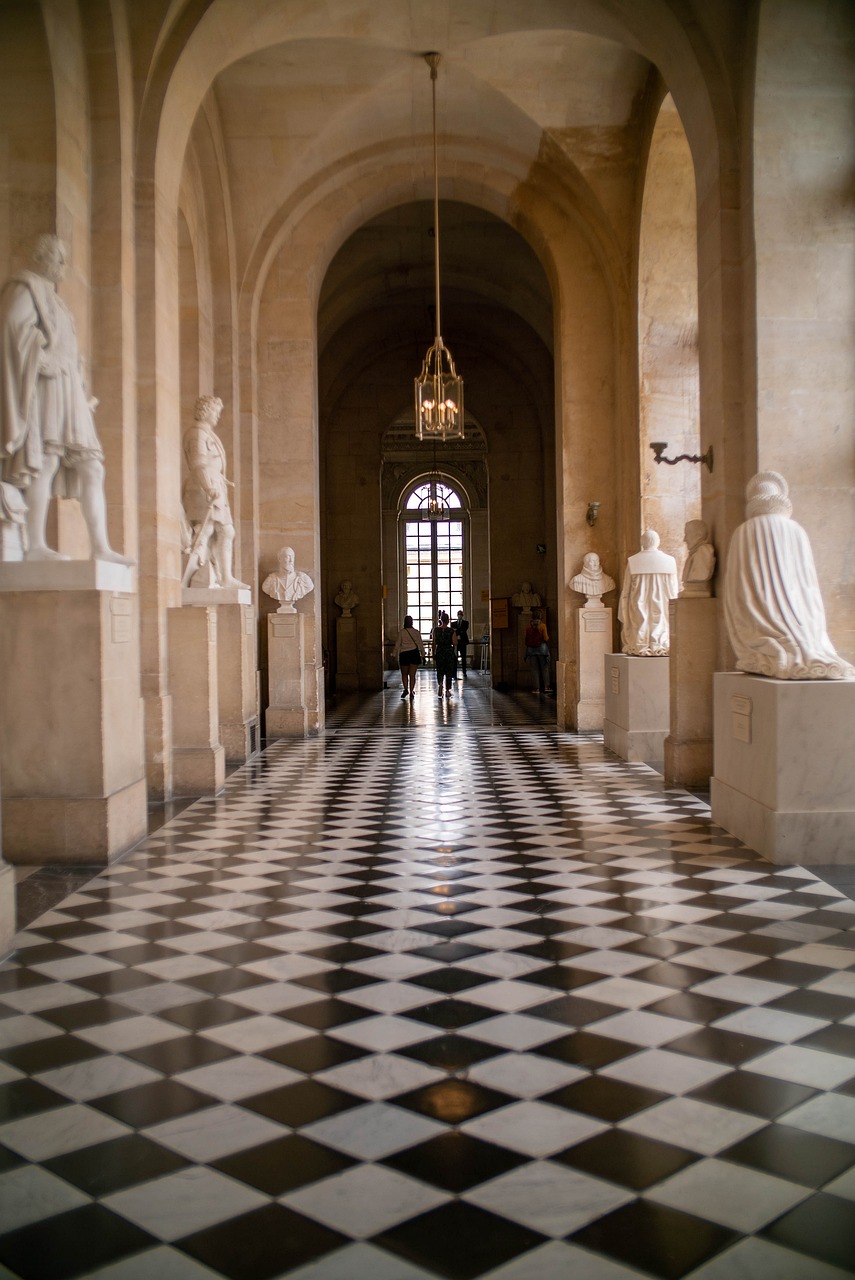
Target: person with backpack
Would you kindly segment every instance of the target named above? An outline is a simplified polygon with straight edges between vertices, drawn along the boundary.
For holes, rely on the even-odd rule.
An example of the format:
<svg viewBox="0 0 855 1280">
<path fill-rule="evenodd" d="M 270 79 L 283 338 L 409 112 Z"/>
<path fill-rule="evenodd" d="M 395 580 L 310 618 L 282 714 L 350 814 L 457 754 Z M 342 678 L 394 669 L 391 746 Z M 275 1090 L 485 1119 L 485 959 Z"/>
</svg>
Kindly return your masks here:
<svg viewBox="0 0 855 1280">
<path fill-rule="evenodd" d="M 451 697 L 452 684 L 456 671 L 456 629 L 449 626 L 449 615 L 445 612 L 441 612 L 432 636 L 434 661 L 437 681 L 437 693 L 440 699 L 443 695 L 443 683 L 445 687 L 445 697 Z"/>
<path fill-rule="evenodd" d="M 407 615 L 396 639 L 394 653 L 400 667 L 402 682 L 401 698 L 405 699 L 409 694 L 410 699 L 414 698 L 417 667 L 425 661 L 425 650 L 421 635 L 413 626 L 413 619 L 411 615 Z"/>
<path fill-rule="evenodd" d="M 533 668 L 533 693 L 546 693 L 549 688 L 549 660 L 548 635 L 545 623 L 542 618 L 540 609 L 534 608 L 524 636 L 526 662 L 531 661 Z"/>
</svg>

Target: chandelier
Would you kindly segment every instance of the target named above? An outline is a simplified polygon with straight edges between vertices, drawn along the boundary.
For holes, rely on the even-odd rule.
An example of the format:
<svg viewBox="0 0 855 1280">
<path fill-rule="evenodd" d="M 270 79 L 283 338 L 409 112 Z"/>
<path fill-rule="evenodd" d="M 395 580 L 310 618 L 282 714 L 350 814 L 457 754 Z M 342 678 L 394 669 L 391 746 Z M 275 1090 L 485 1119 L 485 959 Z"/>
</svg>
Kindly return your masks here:
<svg viewBox="0 0 855 1280">
<path fill-rule="evenodd" d="M 440 54 L 433 52 L 423 55 L 430 68 L 432 87 L 432 122 L 434 182 L 434 265 L 435 287 L 435 338 L 423 361 L 421 373 L 415 380 L 415 406 L 416 434 L 418 439 L 462 439 L 464 435 L 463 400 L 463 379 L 458 377 L 451 354 L 445 346 L 441 336 L 439 261 L 439 214 L 436 103 L 436 83 Z"/>
</svg>

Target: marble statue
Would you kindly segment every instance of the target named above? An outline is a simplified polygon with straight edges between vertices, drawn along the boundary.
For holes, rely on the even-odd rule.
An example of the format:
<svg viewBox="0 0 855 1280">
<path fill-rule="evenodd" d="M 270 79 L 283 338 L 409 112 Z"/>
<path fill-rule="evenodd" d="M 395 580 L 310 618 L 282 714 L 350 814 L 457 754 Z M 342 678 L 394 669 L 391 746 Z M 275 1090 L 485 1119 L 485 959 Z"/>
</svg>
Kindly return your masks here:
<svg viewBox="0 0 855 1280">
<path fill-rule="evenodd" d="M 679 594 L 679 582 L 676 559 L 659 549 L 659 535 L 651 529 L 642 533 L 641 550 L 629 557 L 619 600 L 618 617 L 622 625 L 622 652 L 629 655 L 642 656 L 667 656 L 670 648 L 669 602 Z"/>
<path fill-rule="evenodd" d="M 229 501 L 225 449 L 215 430 L 223 408 L 222 400 L 213 396 L 202 396 L 196 401 L 194 423 L 184 434 L 183 447 L 186 466 L 186 476 L 182 490 L 182 500 L 187 528 L 185 539 L 188 559 L 183 578 L 183 586 L 191 585 L 197 572 L 207 566 L 213 581 L 204 585 L 222 588 L 247 588 L 233 575 L 233 557 L 235 533 Z"/>
<path fill-rule="evenodd" d="M 27 506 L 21 490 L 14 486 L 5 482 L 0 482 L 0 562 L 23 561 L 27 547 L 26 523 L 27 519 Z"/>
<path fill-rule="evenodd" d="M 341 617 L 351 617 L 353 609 L 357 607 L 359 603 L 359 599 L 353 590 L 351 580 L 343 580 L 340 584 L 339 591 L 334 598 L 334 601 L 342 611 Z"/>
<path fill-rule="evenodd" d="M 709 597 L 713 593 L 711 580 L 715 571 L 716 557 L 714 546 L 709 539 L 709 531 L 706 522 L 699 520 L 693 520 L 685 523 L 684 536 L 689 552 L 682 574 L 682 595 Z"/>
<path fill-rule="evenodd" d="M 0 479 L 26 493 L 27 561 L 68 559 L 46 545 L 47 516 L 52 495 L 79 498 L 94 558 L 127 565 L 134 563 L 110 549 L 107 528 L 103 453 L 95 429 L 93 413 L 98 401 L 89 397 L 84 386 L 80 356 L 72 314 L 57 293 L 57 285 L 65 276 L 67 257 L 66 245 L 55 235 L 41 235 L 33 251 L 31 265 L 7 280 L 0 294 Z"/>
<path fill-rule="evenodd" d="M 602 595 L 615 587 L 615 581 L 603 572 L 599 556 L 596 552 L 590 552 L 585 554 L 580 572 L 571 579 L 569 585 L 570 589 L 586 596 L 584 608 L 603 608 Z"/>
<path fill-rule="evenodd" d="M 295 551 L 289 546 L 283 546 L 278 555 L 278 572 L 270 574 L 262 582 L 262 590 L 270 597 L 280 602 L 278 613 L 297 613 L 294 604 L 312 591 L 315 585 L 307 573 L 295 570 Z"/>
<path fill-rule="evenodd" d="M 735 530 L 730 545 L 725 575 L 724 610 L 726 625 L 738 670 L 779 679 L 854 679 L 855 669 L 835 652 L 827 633 L 825 612 L 809 539 L 803 528 L 792 520 L 787 481 L 775 471 L 763 471 L 754 476 L 746 488 L 746 521 Z"/>
<path fill-rule="evenodd" d="M 533 591 L 532 586 L 530 582 L 525 581 L 521 585 L 520 591 L 516 593 L 512 596 L 512 605 L 523 610 L 527 614 L 534 607 L 539 607 L 541 603 L 540 595 Z"/>
</svg>

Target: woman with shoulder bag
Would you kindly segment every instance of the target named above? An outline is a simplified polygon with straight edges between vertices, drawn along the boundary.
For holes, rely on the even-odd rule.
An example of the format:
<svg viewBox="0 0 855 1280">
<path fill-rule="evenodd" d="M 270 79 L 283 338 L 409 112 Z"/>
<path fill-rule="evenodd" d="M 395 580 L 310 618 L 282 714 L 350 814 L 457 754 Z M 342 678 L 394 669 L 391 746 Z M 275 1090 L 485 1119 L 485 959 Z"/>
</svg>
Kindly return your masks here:
<svg viewBox="0 0 855 1280">
<path fill-rule="evenodd" d="M 400 668 L 402 680 L 402 689 L 401 698 L 414 697 L 417 666 L 424 662 L 425 652 L 420 633 L 413 626 L 413 618 L 408 614 L 404 620 L 404 625 L 400 630 L 395 644 L 394 653 Z"/>
<path fill-rule="evenodd" d="M 532 693 L 543 693 L 549 690 L 549 660 L 548 635 L 545 623 L 542 619 L 541 611 L 536 608 L 532 610 L 531 619 L 525 633 L 525 659 L 532 661 L 536 686 L 532 689 Z"/>
</svg>

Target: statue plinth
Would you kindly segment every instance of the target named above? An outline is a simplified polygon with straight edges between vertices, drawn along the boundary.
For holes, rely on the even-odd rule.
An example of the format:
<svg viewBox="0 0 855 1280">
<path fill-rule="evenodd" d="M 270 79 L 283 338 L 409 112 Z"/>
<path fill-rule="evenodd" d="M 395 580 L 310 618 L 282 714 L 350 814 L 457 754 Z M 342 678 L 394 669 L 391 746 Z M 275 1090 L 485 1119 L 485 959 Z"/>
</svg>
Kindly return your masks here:
<svg viewBox="0 0 855 1280">
<path fill-rule="evenodd" d="M 684 594 L 669 603 L 670 639 L 670 729 L 664 745 L 665 778 L 667 786 L 682 786 L 692 789 L 707 789 L 713 766 L 713 676 L 716 662 L 718 600 L 708 596 Z"/>
<path fill-rule="evenodd" d="M 314 618 L 293 611 L 285 614 L 279 611 L 269 614 L 267 620 L 267 644 L 268 704 L 265 714 L 265 732 L 268 739 L 308 736 L 310 729 L 317 729 L 317 709 L 318 685 L 314 659 Z"/>
<path fill-rule="evenodd" d="M 604 660 L 605 704 L 604 745 L 625 760 L 657 764 L 663 760 L 664 743 L 669 731 L 669 657 L 647 657 L 608 653 Z"/>
<path fill-rule="evenodd" d="M 588 601 L 585 606 L 576 611 L 577 679 L 575 710 L 575 727 L 580 731 L 602 731 L 605 717 L 605 687 L 604 656 L 612 651 L 612 611 L 601 604 Z"/>
<path fill-rule="evenodd" d="M 225 753 L 219 737 L 218 650 L 218 618 L 216 609 L 176 607 L 168 610 L 168 655 L 173 727 L 173 782 L 175 794 L 181 796 L 197 796 L 216 793 L 223 789 L 225 778 Z"/>
</svg>

